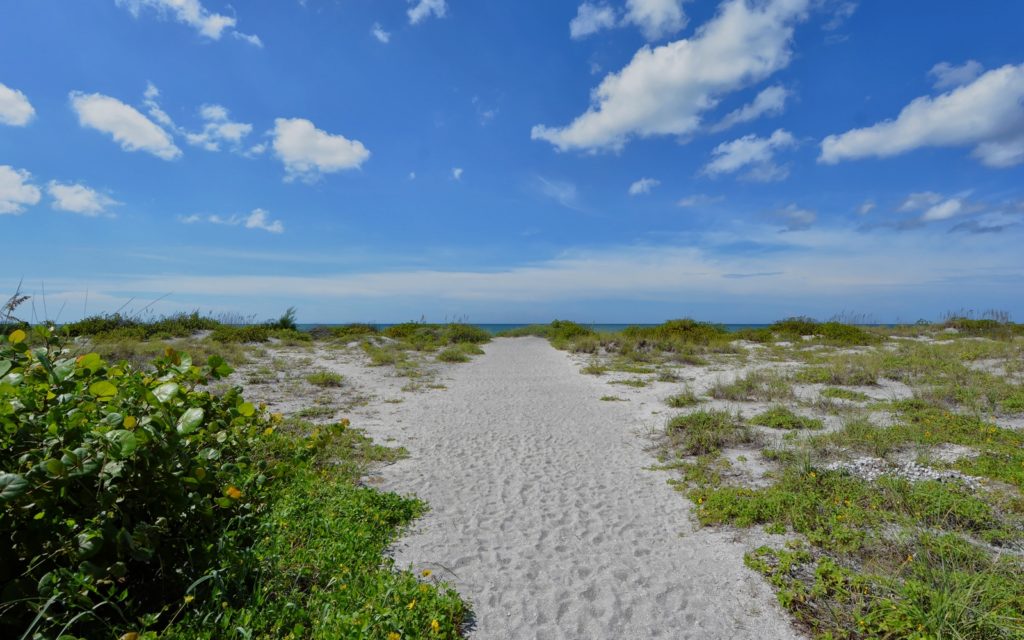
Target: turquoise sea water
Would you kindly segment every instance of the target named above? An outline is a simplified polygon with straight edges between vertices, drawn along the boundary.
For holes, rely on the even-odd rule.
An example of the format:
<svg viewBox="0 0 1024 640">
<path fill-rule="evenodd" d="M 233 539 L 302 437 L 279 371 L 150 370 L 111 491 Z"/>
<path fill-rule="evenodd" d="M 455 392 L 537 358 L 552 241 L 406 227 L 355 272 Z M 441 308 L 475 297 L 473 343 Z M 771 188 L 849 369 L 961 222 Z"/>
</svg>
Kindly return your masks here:
<svg viewBox="0 0 1024 640">
<path fill-rule="evenodd" d="M 526 326 L 533 323 L 468 323 L 474 326 L 481 328 L 493 334 L 508 330 Z M 657 326 L 657 323 L 647 324 L 642 323 L 624 324 L 581 323 L 599 332 L 615 332 L 620 331 L 628 326 Z M 732 332 L 747 328 L 754 328 L 770 326 L 766 324 L 723 324 L 722 326 L 728 331 Z M 307 331 L 315 327 L 323 327 L 344 326 L 343 323 L 334 324 L 328 323 L 317 323 L 313 324 L 299 324 L 298 329 Z M 395 325 L 391 323 L 375 324 L 380 330 Z"/>
</svg>

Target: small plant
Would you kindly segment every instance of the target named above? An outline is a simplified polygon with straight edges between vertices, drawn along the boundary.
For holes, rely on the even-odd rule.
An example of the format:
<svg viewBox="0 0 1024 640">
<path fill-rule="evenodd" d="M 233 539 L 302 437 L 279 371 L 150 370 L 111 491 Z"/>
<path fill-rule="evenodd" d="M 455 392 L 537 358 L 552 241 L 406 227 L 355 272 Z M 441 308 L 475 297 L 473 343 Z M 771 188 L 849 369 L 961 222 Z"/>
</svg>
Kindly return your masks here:
<svg viewBox="0 0 1024 640">
<path fill-rule="evenodd" d="M 624 399 L 616 396 L 606 395 L 600 398 L 601 401 L 615 402 L 618 401 L 627 401 Z"/>
<path fill-rule="evenodd" d="M 823 428 L 822 420 L 797 415 L 785 406 L 775 406 L 751 419 L 752 424 L 778 429 L 793 430 L 815 430 Z"/>
<path fill-rule="evenodd" d="M 593 360 L 582 368 L 580 370 L 583 374 L 599 376 L 608 372 L 608 367 L 601 365 L 597 360 Z"/>
<path fill-rule="evenodd" d="M 838 387 L 828 387 L 821 390 L 820 395 L 826 398 L 842 399 L 859 402 L 869 401 L 871 398 L 865 394 L 851 389 L 846 389 Z"/>
<path fill-rule="evenodd" d="M 666 448 L 678 455 L 702 455 L 718 452 L 727 447 L 755 442 L 757 439 L 752 430 L 734 415 L 725 411 L 699 411 L 692 413 L 678 416 L 670 420 L 666 427 Z"/>
<path fill-rule="evenodd" d="M 344 381 L 344 377 L 340 374 L 330 371 L 322 370 L 307 374 L 305 378 L 310 384 L 320 387 L 341 387 Z"/>
<path fill-rule="evenodd" d="M 448 348 L 438 353 L 437 358 L 440 361 L 452 363 L 461 363 L 470 361 L 470 356 L 462 350 L 454 348 Z"/>
<path fill-rule="evenodd" d="M 693 406 L 702 402 L 702 399 L 696 396 L 693 391 L 688 388 L 680 392 L 665 399 L 665 404 L 673 408 L 683 408 Z"/>
<path fill-rule="evenodd" d="M 755 369 L 729 383 L 721 381 L 712 386 L 709 392 L 713 398 L 740 401 L 772 401 L 788 399 L 793 396 L 792 388 L 789 380 L 783 374 L 767 370 Z"/>
<path fill-rule="evenodd" d="M 641 378 L 630 378 L 629 379 L 617 380 L 613 380 L 609 383 L 612 384 L 627 386 L 638 388 L 647 386 L 648 382 Z"/>
</svg>

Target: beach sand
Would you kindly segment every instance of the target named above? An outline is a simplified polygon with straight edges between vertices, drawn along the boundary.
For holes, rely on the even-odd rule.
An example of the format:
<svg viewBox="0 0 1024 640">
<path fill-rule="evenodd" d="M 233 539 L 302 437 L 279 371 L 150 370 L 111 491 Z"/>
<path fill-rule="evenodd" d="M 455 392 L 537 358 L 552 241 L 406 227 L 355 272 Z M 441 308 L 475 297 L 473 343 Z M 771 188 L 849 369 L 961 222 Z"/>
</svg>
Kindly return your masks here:
<svg viewBox="0 0 1024 640">
<path fill-rule="evenodd" d="M 580 374 L 571 357 L 538 338 L 498 339 L 484 346 L 485 356 L 441 370 L 445 391 L 399 395 L 395 380 L 353 362 L 327 363 L 357 383 L 367 383 L 403 400 L 394 404 L 372 403 L 352 419 L 379 441 L 407 447 L 410 457 L 383 469 L 372 480 L 379 488 L 422 497 L 432 508 L 392 549 L 399 566 L 432 570 L 431 578 L 450 581 L 475 609 L 468 636 L 478 640 L 522 638 L 629 639 L 635 638 L 772 639 L 798 638 L 765 581 L 743 565 L 743 553 L 757 545 L 756 533 L 695 528 L 690 503 L 667 484 L 668 474 L 647 469 L 656 461 L 647 451 L 633 403 L 599 401 L 609 390 L 604 381 Z"/>
</svg>

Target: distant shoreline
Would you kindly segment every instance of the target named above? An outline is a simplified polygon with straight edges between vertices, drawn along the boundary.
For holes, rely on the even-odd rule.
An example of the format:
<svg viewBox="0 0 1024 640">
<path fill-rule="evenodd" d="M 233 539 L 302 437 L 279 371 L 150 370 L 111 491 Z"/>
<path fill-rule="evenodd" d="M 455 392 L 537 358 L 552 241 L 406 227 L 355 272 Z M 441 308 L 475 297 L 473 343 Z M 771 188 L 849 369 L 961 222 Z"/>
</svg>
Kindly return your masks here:
<svg viewBox="0 0 1024 640">
<path fill-rule="evenodd" d="M 647 327 L 659 326 L 659 323 L 580 323 L 598 332 L 607 333 L 618 332 L 630 326 Z M 465 323 L 485 330 L 492 334 L 496 334 L 504 331 L 532 325 L 537 323 Z M 753 329 L 769 327 L 773 323 L 725 324 L 724 322 L 721 326 L 731 333 L 746 329 Z M 351 323 L 300 323 L 296 325 L 298 330 L 306 332 L 318 327 L 336 327 L 345 326 Z M 382 330 L 402 323 L 368 323 Z M 889 323 L 874 323 L 863 326 L 897 326 Z"/>
</svg>

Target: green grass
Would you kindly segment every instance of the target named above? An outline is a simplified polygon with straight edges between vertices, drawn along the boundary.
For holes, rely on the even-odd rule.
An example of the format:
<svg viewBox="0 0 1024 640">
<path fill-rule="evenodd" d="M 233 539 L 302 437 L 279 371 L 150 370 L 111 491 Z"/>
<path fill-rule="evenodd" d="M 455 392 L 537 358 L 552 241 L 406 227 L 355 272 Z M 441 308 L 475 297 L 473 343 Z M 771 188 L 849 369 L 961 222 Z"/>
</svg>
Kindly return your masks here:
<svg viewBox="0 0 1024 640">
<path fill-rule="evenodd" d="M 775 406 L 750 419 L 752 424 L 778 429 L 791 430 L 815 430 L 820 429 L 824 426 L 821 420 L 798 415 L 785 406 Z"/>
<path fill-rule="evenodd" d="M 738 401 L 775 401 L 788 399 L 793 397 L 792 384 L 784 374 L 772 370 L 756 369 L 730 382 L 719 381 L 710 388 L 709 393 L 713 398 Z"/>
<path fill-rule="evenodd" d="M 305 376 L 306 381 L 315 386 L 322 387 L 339 387 L 343 385 L 344 377 L 340 374 L 330 371 L 323 370 L 310 373 Z"/>
<path fill-rule="evenodd" d="M 610 381 L 610 384 L 622 385 L 637 388 L 648 386 L 648 382 L 644 379 L 640 378 L 628 378 L 630 379 L 616 380 Z"/>
<path fill-rule="evenodd" d="M 665 399 L 665 404 L 670 407 L 675 408 L 683 408 L 693 406 L 703 401 L 703 400 L 695 395 L 692 390 L 688 389 L 688 388 L 680 392 Z"/>
<path fill-rule="evenodd" d="M 404 571 L 397 571 L 385 551 L 399 533 L 427 508 L 418 500 L 359 487 L 356 482 L 368 464 L 399 458 L 403 452 L 374 445 L 357 431 L 349 429 L 329 450 L 333 464 L 313 465 L 296 470 L 289 483 L 276 494 L 269 509 L 262 517 L 262 532 L 252 552 L 259 561 L 247 578 L 251 584 L 244 589 L 198 586 L 193 601 L 179 609 L 176 622 L 161 638 L 174 639 L 308 638 L 312 640 L 332 640 L 338 638 L 369 638 L 387 640 L 393 632 L 404 638 L 458 638 L 469 609 L 447 585 Z"/>
<path fill-rule="evenodd" d="M 615 402 L 618 401 L 628 401 L 624 399 L 616 396 L 605 395 L 600 398 L 601 401 Z"/>
<path fill-rule="evenodd" d="M 854 390 L 835 387 L 828 387 L 821 390 L 820 395 L 826 398 L 841 399 L 859 402 L 865 402 L 872 399 L 865 394 Z"/>
<path fill-rule="evenodd" d="M 724 448 L 756 442 L 757 438 L 753 431 L 735 415 L 725 411 L 698 411 L 672 418 L 667 424 L 663 444 L 663 455 L 686 456 L 702 455 L 719 452 Z"/>
<path fill-rule="evenodd" d="M 479 355 L 484 353 L 483 349 L 473 343 L 461 343 L 444 349 L 437 354 L 437 360 L 445 362 L 454 363 L 468 362 L 472 355 Z"/>
</svg>

